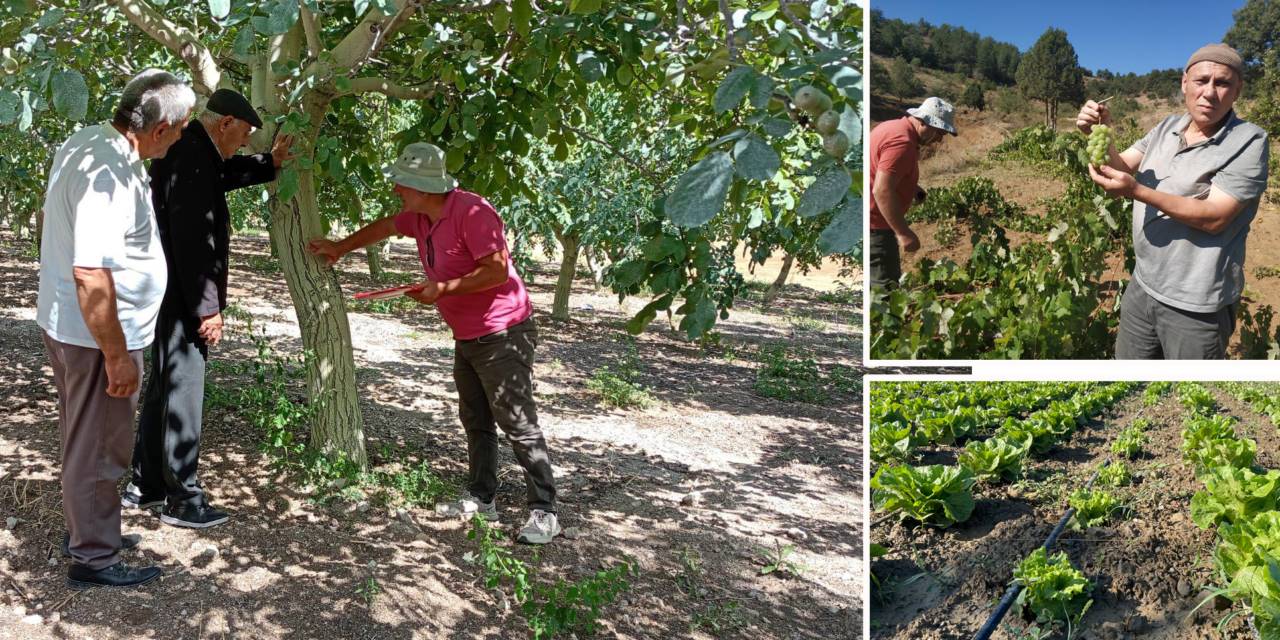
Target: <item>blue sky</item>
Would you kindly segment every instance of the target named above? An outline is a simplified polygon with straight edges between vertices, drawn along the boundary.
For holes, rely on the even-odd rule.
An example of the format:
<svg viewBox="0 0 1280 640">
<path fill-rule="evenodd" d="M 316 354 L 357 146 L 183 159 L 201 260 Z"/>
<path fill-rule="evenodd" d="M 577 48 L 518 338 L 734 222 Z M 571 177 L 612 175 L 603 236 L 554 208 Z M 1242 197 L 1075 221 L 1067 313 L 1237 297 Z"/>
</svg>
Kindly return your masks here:
<svg viewBox="0 0 1280 640">
<path fill-rule="evenodd" d="M 1077 53 L 1081 66 L 1093 71 L 1103 68 L 1120 73 L 1133 72 L 1141 74 L 1155 69 L 1180 68 L 1197 48 L 1211 42 L 1219 42 L 1233 23 L 1232 13 L 1244 5 L 1246 0 L 1163 0 L 1159 2 L 1082 0 L 1070 3 L 1028 1 L 1002 2 L 964 0 L 872 0 L 871 6 L 888 17 L 913 22 L 922 18 L 935 25 L 946 23 L 1014 44 L 1025 52 L 1049 26 L 1064 30 Z"/>
</svg>

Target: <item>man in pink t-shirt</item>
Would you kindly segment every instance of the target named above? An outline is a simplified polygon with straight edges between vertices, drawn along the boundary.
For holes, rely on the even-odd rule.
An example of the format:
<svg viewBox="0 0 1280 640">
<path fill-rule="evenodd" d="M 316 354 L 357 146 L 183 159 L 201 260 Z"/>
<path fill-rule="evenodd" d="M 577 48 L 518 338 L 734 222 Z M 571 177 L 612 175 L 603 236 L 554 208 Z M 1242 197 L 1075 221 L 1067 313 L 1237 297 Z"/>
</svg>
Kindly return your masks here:
<svg viewBox="0 0 1280 640">
<path fill-rule="evenodd" d="M 498 427 L 507 435 L 525 475 L 530 516 L 517 540 L 531 544 L 546 544 L 561 532 L 555 510 L 556 491 L 549 453 L 538 424 L 533 393 L 532 370 L 537 333 L 526 288 L 510 260 L 502 222 L 494 208 L 481 196 L 457 188 L 457 181 L 446 172 L 444 151 L 429 143 L 413 143 L 386 172 L 403 204 L 402 212 L 381 219 L 336 242 L 318 237 L 309 243 L 310 251 L 332 264 L 347 253 L 396 235 L 414 236 L 427 281 L 406 294 L 423 304 L 436 306 L 455 338 L 454 376 L 460 399 L 460 415 L 468 440 L 469 474 L 468 496 L 436 508 L 438 513 L 468 517 L 478 514 L 490 521 L 499 519 L 494 500 L 497 487 Z"/>
</svg>

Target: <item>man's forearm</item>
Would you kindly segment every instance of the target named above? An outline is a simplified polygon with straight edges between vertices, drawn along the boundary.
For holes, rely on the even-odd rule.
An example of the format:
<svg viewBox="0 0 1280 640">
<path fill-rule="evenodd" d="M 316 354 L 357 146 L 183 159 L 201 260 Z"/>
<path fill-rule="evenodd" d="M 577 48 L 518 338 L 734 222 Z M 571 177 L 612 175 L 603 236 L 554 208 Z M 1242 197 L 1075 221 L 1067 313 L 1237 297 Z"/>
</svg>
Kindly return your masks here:
<svg viewBox="0 0 1280 640">
<path fill-rule="evenodd" d="M 119 320 L 113 276 L 108 268 L 85 268 L 75 267 L 74 272 L 78 302 L 85 323 L 98 346 L 108 359 L 127 355 L 128 349 Z"/>
<path fill-rule="evenodd" d="M 459 278 L 439 283 L 441 296 L 467 294 L 491 289 L 506 283 L 509 277 L 506 265 L 486 264 Z"/>
<path fill-rule="evenodd" d="M 388 216 L 367 225 L 337 243 L 340 249 L 345 253 L 360 249 L 388 238 L 396 234 L 394 216 Z"/>
<path fill-rule="evenodd" d="M 1238 214 L 1240 207 L 1225 207 L 1220 203 L 1204 199 L 1179 196 L 1155 190 L 1138 183 L 1134 190 L 1134 199 L 1154 207 L 1172 219 L 1204 232 L 1214 234 L 1221 232 Z"/>
<path fill-rule="evenodd" d="M 880 212 L 892 230 L 897 234 L 904 234 L 911 230 L 906 220 L 905 215 L 908 208 L 906 204 L 902 202 L 895 191 L 891 189 L 880 189 L 873 192 Z"/>
</svg>

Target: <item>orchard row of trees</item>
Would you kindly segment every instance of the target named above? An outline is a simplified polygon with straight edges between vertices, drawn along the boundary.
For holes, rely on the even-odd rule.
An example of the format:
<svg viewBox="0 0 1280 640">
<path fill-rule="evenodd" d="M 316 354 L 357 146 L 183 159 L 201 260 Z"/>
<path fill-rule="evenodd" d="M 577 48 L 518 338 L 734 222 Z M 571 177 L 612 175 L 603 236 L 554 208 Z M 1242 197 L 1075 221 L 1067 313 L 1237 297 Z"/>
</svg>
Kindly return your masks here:
<svg viewBox="0 0 1280 640">
<path fill-rule="evenodd" d="M 637 333 L 660 313 L 672 313 L 689 338 L 700 337 L 728 314 L 745 285 L 733 259 L 744 252 L 757 262 L 781 253 L 803 267 L 829 255 L 852 266 L 858 257 L 861 204 L 861 8 L 842 0 L 747 2 L 740 0 L 475 0 L 427 2 L 423 0 L 0 0 L 0 170 L 0 223 L 35 230 L 50 154 L 77 126 L 107 119 L 126 79 L 153 65 L 186 74 L 202 97 L 224 85 L 244 91 L 266 122 L 251 147 L 265 151 L 279 132 L 296 135 L 299 158 L 285 167 L 279 180 L 249 200 L 254 213 L 237 221 L 241 226 L 264 220 L 289 290 L 309 357 L 306 372 L 309 399 L 316 408 L 311 444 L 361 463 L 366 460 L 345 299 L 333 270 L 304 251 L 306 239 L 384 215 L 394 203 L 379 170 L 409 141 L 430 140 L 446 148 L 448 169 L 510 216 L 518 251 L 553 244 L 566 255 L 587 254 L 606 287 L 649 301 L 628 327 Z M 806 107 L 793 99 L 799 92 L 811 97 Z"/>
</svg>

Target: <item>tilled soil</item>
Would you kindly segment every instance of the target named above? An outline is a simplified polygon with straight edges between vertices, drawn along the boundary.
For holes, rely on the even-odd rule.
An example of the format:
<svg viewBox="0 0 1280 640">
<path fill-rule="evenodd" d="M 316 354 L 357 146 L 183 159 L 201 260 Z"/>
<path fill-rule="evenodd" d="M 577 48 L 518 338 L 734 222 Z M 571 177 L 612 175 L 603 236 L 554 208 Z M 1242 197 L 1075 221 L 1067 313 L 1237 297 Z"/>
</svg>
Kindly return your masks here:
<svg viewBox="0 0 1280 640">
<path fill-rule="evenodd" d="M 640 566 L 629 592 L 603 610 L 600 638 L 726 637 L 860 638 L 863 606 L 861 401 L 858 393 L 835 393 L 822 405 L 768 399 L 754 391 L 756 352 L 769 343 L 809 348 L 822 366 L 857 362 L 856 308 L 821 299 L 817 290 L 793 286 L 768 310 L 746 300 L 718 328 L 722 341 L 706 348 L 685 341 L 661 318 L 635 341 L 641 380 L 658 402 L 651 410 L 604 409 L 584 384 L 594 370 L 624 357 L 621 327 L 643 301 L 619 302 L 607 291 L 576 283 L 571 322 L 557 323 L 547 317 L 555 278 L 549 266 L 540 265 L 530 286 L 541 334 L 536 375 L 540 419 L 558 476 L 561 522 L 574 534 L 539 550 L 509 545 L 514 554 L 536 568 L 540 580 L 577 579 L 629 556 Z M 123 531 L 142 535 L 140 547 L 124 556 L 131 563 L 160 565 L 166 572 L 159 582 L 135 590 L 72 592 L 65 587 L 66 564 L 56 549 L 62 534 L 56 408 L 51 375 L 34 320 L 37 262 L 0 233 L 0 512 L 0 638 L 523 638 L 529 632 L 510 594 L 484 588 L 464 522 L 437 519 L 428 507 L 398 511 L 358 502 L 316 502 L 291 476 L 272 471 L 257 434 L 234 405 L 206 412 L 200 477 L 215 505 L 232 512 L 231 522 L 202 532 L 164 526 L 150 514 L 126 512 Z M 451 376 L 452 341 L 434 310 L 350 314 L 368 449 L 375 465 L 402 455 L 422 461 L 455 485 L 465 478 L 465 449 Z M 233 241 L 232 302 L 249 312 L 279 354 L 296 358 L 302 349 L 283 277 L 271 267 L 264 238 L 240 237 Z M 231 322 L 227 336 L 213 354 L 208 383 L 226 395 L 253 383 L 243 366 L 257 356 L 243 322 Z M 504 446 L 498 498 L 502 529 L 510 534 L 525 522 L 523 474 Z M 340 280 L 347 292 L 380 288 L 365 272 L 359 255 L 341 264 Z M 790 545 L 795 572 L 762 575 L 764 551 Z M 396 243 L 389 268 L 408 280 L 420 272 L 412 245 Z"/>
<path fill-rule="evenodd" d="M 1145 407 L 1140 392 L 1135 392 L 1086 425 L 1044 457 L 1027 462 L 1024 480 L 1013 484 L 975 488 L 976 509 L 970 520 L 941 531 L 909 526 L 894 521 L 878 522 L 874 513 L 871 540 L 888 546 L 890 553 L 871 567 L 885 589 L 872 596 L 871 625 L 873 638 L 949 640 L 971 638 L 986 621 L 1010 583 L 1015 564 L 1042 544 L 1067 509 L 1066 497 L 1072 490 L 1084 486 L 1102 462 L 1113 457 L 1108 447 L 1119 430 L 1141 416 L 1150 420 L 1149 442 L 1140 458 L 1130 462 L 1134 484 L 1113 490 L 1131 510 L 1104 525 L 1077 532 L 1068 527 L 1050 552 L 1066 551 L 1074 564 L 1094 583 L 1093 602 L 1076 637 L 1101 639 L 1139 638 L 1160 640 L 1251 637 L 1242 618 L 1233 619 L 1220 633 L 1216 626 L 1230 612 L 1217 610 L 1211 602 L 1197 610 L 1213 580 L 1211 552 L 1215 542 L 1213 532 L 1199 530 L 1189 518 L 1189 499 L 1200 487 L 1191 469 L 1182 462 L 1179 447 L 1185 413 L 1171 393 L 1154 407 Z M 1019 638 L 1032 621 L 1022 619 L 1015 606 L 992 638 Z M 1264 425 L 1273 432 L 1265 418 L 1229 405 L 1227 395 L 1219 393 L 1222 408 L 1242 418 L 1244 425 Z M 1270 444 L 1260 440 L 1260 450 Z"/>
</svg>

